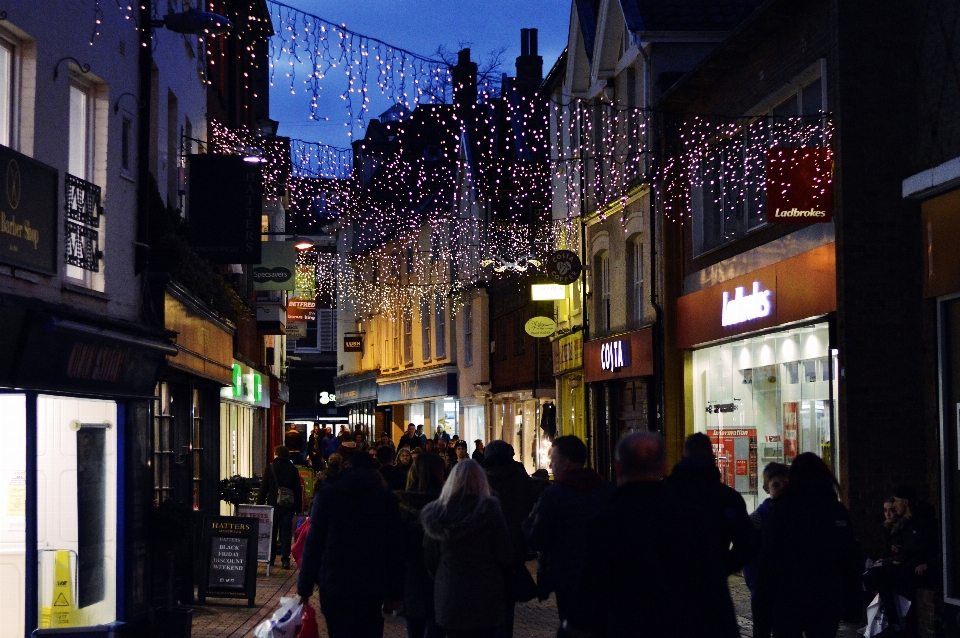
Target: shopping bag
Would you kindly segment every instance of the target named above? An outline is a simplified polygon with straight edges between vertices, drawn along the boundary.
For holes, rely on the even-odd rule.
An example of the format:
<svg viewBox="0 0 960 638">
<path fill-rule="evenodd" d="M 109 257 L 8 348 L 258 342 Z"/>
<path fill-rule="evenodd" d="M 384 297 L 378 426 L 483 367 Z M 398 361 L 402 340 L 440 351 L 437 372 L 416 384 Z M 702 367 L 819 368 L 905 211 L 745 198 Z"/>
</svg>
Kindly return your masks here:
<svg viewBox="0 0 960 638">
<path fill-rule="evenodd" d="M 297 531 L 297 537 L 295 542 L 291 549 L 291 554 L 299 567 L 301 564 L 303 551 L 305 544 L 308 531 L 309 531 L 310 520 L 308 517 Z"/>
<path fill-rule="evenodd" d="M 280 602 L 280 608 L 268 619 L 260 623 L 254 630 L 254 638 L 295 638 L 302 624 L 303 612 L 303 606 L 299 603 L 299 599 L 295 597 L 281 597 Z"/>
<path fill-rule="evenodd" d="M 890 618 L 888 613 L 884 610 L 878 593 L 867 608 L 867 625 L 863 634 L 865 638 L 871 638 L 880 634 L 892 623 L 901 624 L 903 619 L 905 619 L 911 606 L 911 601 L 902 596 L 898 595 L 895 601 L 899 618 Z"/>
<path fill-rule="evenodd" d="M 300 631 L 299 638 L 320 638 L 319 629 L 316 616 L 316 612 L 311 604 L 308 603 L 303 606 L 302 627 Z"/>
</svg>

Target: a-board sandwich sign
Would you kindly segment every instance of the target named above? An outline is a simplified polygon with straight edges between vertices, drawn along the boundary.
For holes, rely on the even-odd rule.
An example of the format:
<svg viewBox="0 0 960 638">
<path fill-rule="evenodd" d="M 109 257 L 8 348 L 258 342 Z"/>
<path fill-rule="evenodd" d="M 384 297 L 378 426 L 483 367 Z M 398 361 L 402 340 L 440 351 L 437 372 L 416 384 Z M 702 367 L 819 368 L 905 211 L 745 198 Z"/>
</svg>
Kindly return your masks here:
<svg viewBox="0 0 960 638">
<path fill-rule="evenodd" d="M 257 554 L 259 535 L 259 520 L 255 518 L 235 517 L 205 517 L 203 528 L 203 574 L 199 583 L 198 600 L 202 605 L 207 597 L 234 598 L 246 598 L 250 607 L 254 605 L 256 596 Z"/>
</svg>

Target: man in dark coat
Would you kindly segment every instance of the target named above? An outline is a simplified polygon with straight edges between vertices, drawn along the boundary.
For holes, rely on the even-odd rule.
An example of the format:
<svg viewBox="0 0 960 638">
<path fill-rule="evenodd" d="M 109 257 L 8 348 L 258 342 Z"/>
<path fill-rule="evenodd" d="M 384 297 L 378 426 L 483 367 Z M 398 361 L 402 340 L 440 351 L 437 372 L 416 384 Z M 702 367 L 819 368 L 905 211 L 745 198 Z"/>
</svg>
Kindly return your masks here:
<svg viewBox="0 0 960 638">
<path fill-rule="evenodd" d="M 683 458 L 675 465 L 671 474 L 665 481 L 676 497 L 696 507 L 703 513 L 713 530 L 716 551 L 724 557 L 727 575 L 739 572 L 754 556 L 757 549 L 755 528 L 750 520 L 743 497 L 737 491 L 721 482 L 720 472 L 716 464 L 711 440 L 706 434 L 696 433 L 687 437 L 683 449 Z"/>
<path fill-rule="evenodd" d="M 322 441 L 322 452 L 323 460 L 326 462 L 330 455 L 336 452 L 341 442 L 337 437 L 333 435 L 331 428 L 328 427 Z M 314 468 L 315 470 L 319 470 L 319 468 Z"/>
<path fill-rule="evenodd" d="M 392 447 L 385 445 L 381 445 L 376 452 L 377 460 L 380 464 L 378 471 L 382 476 L 388 488 L 392 491 L 398 491 L 406 489 L 407 471 L 394 465 L 395 453 Z"/>
<path fill-rule="evenodd" d="M 406 447 L 411 450 L 417 447 L 421 447 L 422 448 L 425 443 L 425 437 L 416 434 L 416 425 L 409 422 L 406 433 L 399 439 L 397 446 L 398 450 L 404 447 Z"/>
<path fill-rule="evenodd" d="M 268 504 L 274 508 L 271 553 L 271 565 L 275 564 L 276 554 L 280 553 L 282 568 L 290 569 L 290 555 L 293 529 L 292 528 L 293 517 L 303 509 L 303 493 L 300 476 L 290 457 L 288 449 L 284 446 L 276 446 L 275 451 L 275 460 L 266 468 L 257 499 L 258 504 Z M 289 491 L 281 495 L 281 488 Z"/>
<path fill-rule="evenodd" d="M 725 608 L 708 602 L 724 597 L 729 601 L 725 572 L 712 549 L 710 531 L 701 512 L 675 496 L 661 480 L 666 470 L 665 448 L 661 436 L 651 432 L 635 432 L 625 436 L 617 445 L 615 466 L 619 485 L 606 511 L 598 516 L 585 542 L 585 569 L 580 587 L 585 614 L 571 623 L 573 627 L 606 638 L 700 638 L 706 636 L 716 638 L 739 637 L 739 631 L 733 607 Z"/>
<path fill-rule="evenodd" d="M 593 521 L 607 506 L 615 491 L 615 486 L 592 469 L 585 467 L 587 456 L 586 446 L 577 436 L 568 435 L 555 438 L 549 451 L 555 482 L 543 491 L 532 513 L 523 526 L 530 548 L 539 552 L 539 564 L 537 581 L 539 598 L 544 601 L 551 592 L 555 592 L 560 623 L 576 615 L 573 609 L 583 598 L 579 585 L 584 566 L 584 547 L 588 530 Z"/>
<path fill-rule="evenodd" d="M 530 578 L 525 566 L 527 550 L 526 541 L 522 527 L 523 523 L 534 507 L 534 493 L 532 480 L 521 463 L 514 460 L 515 451 L 512 445 L 501 440 L 496 440 L 487 445 L 484 452 L 483 468 L 486 474 L 491 488 L 499 500 L 514 549 L 514 573 L 524 580 Z M 514 609 L 513 601 L 509 601 L 507 615 L 498 629 L 497 638 L 510 638 L 513 633 Z"/>
<path fill-rule="evenodd" d="M 307 458 L 310 466 L 316 471 L 321 470 L 319 459 L 322 459 L 322 443 L 324 432 L 320 429 L 319 424 L 315 423 L 308 439 L 307 448 Z"/>
<path fill-rule="evenodd" d="M 386 561 L 376 569 L 371 569 L 359 558 L 367 547 L 388 547 L 395 544 L 402 531 L 397 497 L 385 487 L 370 455 L 340 446 L 344 457 L 344 469 L 326 481 L 324 487 L 315 497 L 311 514 L 311 523 L 305 543 L 297 590 L 302 602 L 307 602 L 316 585 L 319 590 L 321 611 L 324 615 L 330 638 L 382 638 L 384 623 L 381 610 L 384 603 L 401 600 L 403 583 L 402 563 L 394 560 Z"/>
</svg>

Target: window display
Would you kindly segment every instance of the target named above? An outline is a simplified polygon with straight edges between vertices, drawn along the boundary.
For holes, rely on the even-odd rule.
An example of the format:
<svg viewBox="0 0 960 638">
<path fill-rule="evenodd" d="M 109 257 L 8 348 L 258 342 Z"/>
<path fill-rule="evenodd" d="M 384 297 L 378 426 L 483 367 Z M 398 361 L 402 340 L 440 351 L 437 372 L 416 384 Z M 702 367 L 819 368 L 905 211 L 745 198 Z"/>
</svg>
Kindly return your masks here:
<svg viewBox="0 0 960 638">
<path fill-rule="evenodd" d="M 0 638 L 22 637 L 24 632 L 25 586 L 26 472 L 26 397 L 21 394 L 0 394 L 0 428 L 4 433 L 4 441 L 0 449 L 0 513 L 0 615 L 4 620 L 0 625 Z"/>
<path fill-rule="evenodd" d="M 834 427 L 836 407 L 836 352 L 830 350 L 827 323 L 754 337 L 693 352 L 694 422 L 696 431 L 707 433 L 713 441 L 723 481 L 742 493 L 751 511 L 763 500 L 758 493 L 758 475 L 767 463 L 776 461 L 789 464 L 800 453 L 813 452 L 820 456 L 836 471 L 837 454 Z"/>
</svg>

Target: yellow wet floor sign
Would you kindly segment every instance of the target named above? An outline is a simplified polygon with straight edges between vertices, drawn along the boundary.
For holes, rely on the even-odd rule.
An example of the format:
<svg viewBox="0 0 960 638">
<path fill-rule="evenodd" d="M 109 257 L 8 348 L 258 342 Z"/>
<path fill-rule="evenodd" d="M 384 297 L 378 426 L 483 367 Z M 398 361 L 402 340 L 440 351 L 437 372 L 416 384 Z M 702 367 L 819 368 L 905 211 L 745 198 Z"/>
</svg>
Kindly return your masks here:
<svg viewBox="0 0 960 638">
<path fill-rule="evenodd" d="M 73 627 L 74 608 L 72 598 L 69 550 L 58 550 L 55 555 L 54 586 L 52 600 L 52 605 L 49 609 L 50 618 L 49 622 L 51 628 L 66 627 Z M 43 615 L 46 616 L 47 609 L 43 609 Z"/>
</svg>

